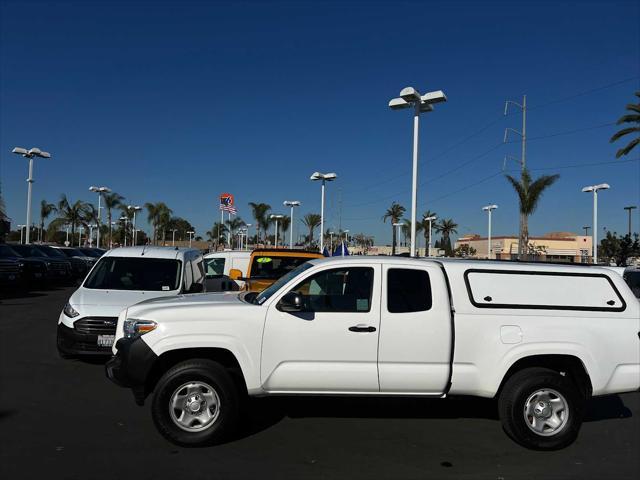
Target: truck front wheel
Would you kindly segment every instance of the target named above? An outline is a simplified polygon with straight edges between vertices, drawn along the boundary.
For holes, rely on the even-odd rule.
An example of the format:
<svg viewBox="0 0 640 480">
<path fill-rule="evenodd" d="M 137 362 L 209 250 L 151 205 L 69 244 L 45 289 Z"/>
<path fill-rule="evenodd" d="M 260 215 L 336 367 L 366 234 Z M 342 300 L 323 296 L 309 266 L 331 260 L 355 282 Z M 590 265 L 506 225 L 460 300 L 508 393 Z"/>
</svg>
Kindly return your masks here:
<svg viewBox="0 0 640 480">
<path fill-rule="evenodd" d="M 586 402 L 585 398 L 573 381 L 553 370 L 545 368 L 527 368 L 516 373 L 507 380 L 499 397 L 499 413 L 505 432 L 515 441 L 528 448 L 542 450 L 552 450 L 564 448 L 572 443 L 577 437 L 583 418 Z"/>
<path fill-rule="evenodd" d="M 152 416 L 155 424 L 161 434 L 171 442 L 181 446 L 199 446 L 220 443 L 235 429 L 237 422 L 239 397 L 238 392 L 231 377 L 224 367 L 218 363 L 207 359 L 194 359 L 177 364 L 162 376 L 156 387 L 152 403 Z"/>
</svg>

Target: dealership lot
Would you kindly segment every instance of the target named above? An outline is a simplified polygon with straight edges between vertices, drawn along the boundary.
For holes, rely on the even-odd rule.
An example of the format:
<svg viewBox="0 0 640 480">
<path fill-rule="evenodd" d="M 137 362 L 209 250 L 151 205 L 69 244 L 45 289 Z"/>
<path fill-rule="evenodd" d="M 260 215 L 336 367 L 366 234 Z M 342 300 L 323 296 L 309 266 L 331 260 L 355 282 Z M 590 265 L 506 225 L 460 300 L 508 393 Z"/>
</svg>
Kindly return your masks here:
<svg viewBox="0 0 640 480">
<path fill-rule="evenodd" d="M 260 399 L 249 403 L 251 415 L 240 437 L 219 447 L 192 449 L 177 448 L 160 437 L 153 425 L 148 407 L 137 408 L 129 391 L 116 387 L 105 378 L 102 362 L 65 361 L 58 357 L 55 340 L 57 316 L 73 289 L 67 288 L 0 298 L 0 477 L 5 478 L 35 478 L 46 472 L 46 478 L 194 478 L 410 478 L 639 478 L 640 470 L 640 397 L 637 393 L 594 399 L 577 442 L 565 450 L 554 452 L 533 452 L 515 445 L 502 431 L 492 402 L 478 399 L 423 400 L 415 399 Z"/>
</svg>

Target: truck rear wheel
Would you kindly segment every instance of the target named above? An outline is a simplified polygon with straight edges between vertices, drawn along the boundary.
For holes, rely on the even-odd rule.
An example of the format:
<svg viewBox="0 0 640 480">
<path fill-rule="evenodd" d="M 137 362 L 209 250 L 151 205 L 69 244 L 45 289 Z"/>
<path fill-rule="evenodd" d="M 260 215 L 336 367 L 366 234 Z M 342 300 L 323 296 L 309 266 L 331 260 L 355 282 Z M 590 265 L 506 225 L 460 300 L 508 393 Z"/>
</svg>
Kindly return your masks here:
<svg viewBox="0 0 640 480">
<path fill-rule="evenodd" d="M 540 450 L 552 450 L 564 448 L 572 443 L 577 437 L 583 418 L 586 402 L 585 398 L 577 386 L 568 378 L 553 370 L 544 368 L 528 368 L 516 373 L 507 380 L 499 397 L 499 413 L 505 432 L 518 443 L 528 448 Z"/>
<path fill-rule="evenodd" d="M 171 442 L 181 446 L 200 446 L 220 443 L 236 428 L 239 406 L 239 394 L 230 375 L 223 366 L 216 362 L 205 359 L 194 359 L 177 364 L 162 376 L 156 387 L 152 403 L 152 416 L 155 424 L 161 434 Z"/>
</svg>

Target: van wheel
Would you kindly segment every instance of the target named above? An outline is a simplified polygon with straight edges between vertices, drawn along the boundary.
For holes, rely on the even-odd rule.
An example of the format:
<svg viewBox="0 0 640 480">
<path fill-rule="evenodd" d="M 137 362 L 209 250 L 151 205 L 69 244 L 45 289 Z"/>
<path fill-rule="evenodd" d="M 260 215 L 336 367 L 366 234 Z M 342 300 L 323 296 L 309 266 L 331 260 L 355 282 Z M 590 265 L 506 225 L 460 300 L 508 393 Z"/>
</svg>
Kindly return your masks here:
<svg viewBox="0 0 640 480">
<path fill-rule="evenodd" d="M 583 418 L 586 402 L 578 387 L 568 378 L 551 369 L 541 368 L 528 368 L 516 373 L 507 380 L 499 397 L 499 415 L 505 432 L 518 443 L 530 449 L 545 450 L 561 449 L 571 444 L 577 437 Z"/>
<path fill-rule="evenodd" d="M 239 408 L 239 395 L 231 377 L 224 367 L 214 361 L 203 359 L 194 359 L 177 364 L 162 376 L 156 387 L 152 403 L 152 415 L 155 425 L 163 436 L 171 442 L 181 446 L 200 446 L 220 443 L 236 428 Z"/>
</svg>

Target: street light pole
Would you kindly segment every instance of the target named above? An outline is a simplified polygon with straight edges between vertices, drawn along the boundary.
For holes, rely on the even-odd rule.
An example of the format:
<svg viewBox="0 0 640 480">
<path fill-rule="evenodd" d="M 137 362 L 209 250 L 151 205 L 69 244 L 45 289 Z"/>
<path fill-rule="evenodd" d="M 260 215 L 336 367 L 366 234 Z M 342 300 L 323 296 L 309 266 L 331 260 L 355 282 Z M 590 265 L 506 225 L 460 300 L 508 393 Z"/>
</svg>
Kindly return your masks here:
<svg viewBox="0 0 640 480">
<path fill-rule="evenodd" d="M 638 207 L 636 206 L 627 206 L 623 209 L 628 211 L 628 233 L 629 237 L 631 237 L 632 229 L 632 210 L 636 209 Z"/>
<path fill-rule="evenodd" d="M 196 232 L 192 231 L 188 231 L 187 233 L 189 234 L 189 247 L 193 246 L 192 245 L 192 235 Z"/>
<path fill-rule="evenodd" d="M 324 215 L 325 193 L 325 182 L 335 180 L 337 177 L 336 173 L 326 173 L 314 172 L 310 178 L 313 181 L 322 180 L 321 193 L 321 221 L 320 228 L 321 232 L 320 237 L 320 252 L 323 252 L 324 248 Z"/>
<path fill-rule="evenodd" d="M 428 221 L 428 226 L 429 232 L 427 250 L 426 257 L 430 257 L 432 242 L 432 222 L 436 220 L 437 216 L 434 215 L 429 217 L 424 217 L 424 220 Z"/>
<path fill-rule="evenodd" d="M 172 232 L 172 246 L 175 246 L 175 234 L 177 230 L 178 229 L 173 229 L 171 230 Z"/>
<path fill-rule="evenodd" d="M 23 244 L 23 230 L 25 226 L 26 225 L 17 225 L 20 230 L 20 244 Z"/>
<path fill-rule="evenodd" d="M 33 176 L 33 160 L 35 157 L 44 158 L 49 158 L 51 157 L 50 153 L 41 151 L 39 148 L 32 148 L 28 150 L 21 147 L 15 147 L 11 152 L 13 153 L 21 155 L 29 160 L 28 175 L 29 175 L 27 180 L 28 184 L 27 210 L 26 219 L 26 223 L 25 244 L 29 244 L 30 240 L 31 211 L 32 195 L 32 185 L 34 181 Z"/>
<path fill-rule="evenodd" d="M 400 243 L 400 230 L 405 224 L 399 222 L 391 224 L 395 227 L 396 227 L 396 244 L 399 245 Z M 406 241 L 406 237 L 405 235 L 405 239 Z"/>
<path fill-rule="evenodd" d="M 283 215 L 279 214 L 272 214 L 271 216 L 270 214 L 270 219 L 275 220 L 275 248 L 277 248 L 278 244 L 278 220 L 283 218 Z"/>
<path fill-rule="evenodd" d="M 290 221 L 290 236 L 289 247 L 293 249 L 293 238 L 294 216 L 294 208 L 301 205 L 301 201 L 285 201 L 283 202 L 284 206 L 288 206 L 291 208 Z"/>
<path fill-rule="evenodd" d="M 400 97 L 392 99 L 389 103 L 390 109 L 402 109 L 410 106 L 414 106 L 413 153 L 412 176 L 411 222 L 411 238 L 410 257 L 416 257 L 416 226 L 417 202 L 418 153 L 419 129 L 419 117 L 421 112 L 428 112 L 433 111 L 433 104 L 447 101 L 447 98 L 442 91 L 435 91 L 422 95 L 412 87 L 405 87 L 400 93 Z"/>
<path fill-rule="evenodd" d="M 103 194 L 111 192 L 110 188 L 103 186 L 102 187 L 90 186 L 89 190 L 98 194 L 98 216 L 97 223 L 98 227 L 97 232 L 96 247 L 100 249 L 100 228 L 102 220 L 101 217 L 101 198 Z"/>
<path fill-rule="evenodd" d="M 499 207 L 496 205 L 489 205 L 482 208 L 482 210 L 488 212 L 488 239 L 487 258 L 491 260 L 492 254 L 491 236 L 492 230 L 492 211 Z"/>
<path fill-rule="evenodd" d="M 137 237 L 136 232 L 137 234 L 136 225 L 136 212 L 142 210 L 142 207 L 138 206 L 127 205 L 127 210 L 133 210 L 133 234 L 132 245 L 135 246 L 137 245 Z"/>
<path fill-rule="evenodd" d="M 597 199 L 599 190 L 605 190 L 610 188 L 609 184 L 604 183 L 602 184 L 588 186 L 584 187 L 581 191 L 586 193 L 591 192 L 593 193 L 593 223 L 592 227 L 593 235 L 592 244 L 593 254 L 593 263 L 597 265 L 598 259 L 597 252 L 598 248 L 597 241 Z"/>
</svg>

